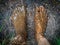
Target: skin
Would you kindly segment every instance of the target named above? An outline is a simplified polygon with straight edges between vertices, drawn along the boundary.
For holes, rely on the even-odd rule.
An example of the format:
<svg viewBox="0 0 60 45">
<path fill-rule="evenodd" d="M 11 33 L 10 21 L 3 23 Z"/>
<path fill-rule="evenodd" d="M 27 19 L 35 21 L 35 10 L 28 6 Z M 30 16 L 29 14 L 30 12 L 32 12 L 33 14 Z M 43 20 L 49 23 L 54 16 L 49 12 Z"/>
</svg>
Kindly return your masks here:
<svg viewBox="0 0 60 45">
<path fill-rule="evenodd" d="M 14 10 L 11 17 L 10 17 L 12 21 L 14 28 L 15 28 L 16 36 L 13 41 L 13 43 L 17 43 L 15 44 L 18 45 L 16 44 L 23 45 L 25 44 L 22 44 L 26 42 L 26 12 L 24 8 L 24 6 L 20 7 L 19 7 L 15 9 Z"/>
<path fill-rule="evenodd" d="M 35 33 L 36 39 L 38 43 L 38 45 L 50 45 L 46 38 L 43 36 L 46 29 L 46 27 L 48 19 L 47 15 L 46 10 L 43 6 L 39 6 L 41 7 L 36 7 L 36 14 L 34 18 L 35 22 Z"/>
</svg>

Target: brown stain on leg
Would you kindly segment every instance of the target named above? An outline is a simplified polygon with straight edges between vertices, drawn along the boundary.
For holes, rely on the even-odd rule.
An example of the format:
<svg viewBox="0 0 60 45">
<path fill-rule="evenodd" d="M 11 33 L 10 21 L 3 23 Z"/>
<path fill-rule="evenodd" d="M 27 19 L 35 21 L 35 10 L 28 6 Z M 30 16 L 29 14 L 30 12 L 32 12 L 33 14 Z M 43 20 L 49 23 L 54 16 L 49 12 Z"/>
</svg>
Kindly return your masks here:
<svg viewBox="0 0 60 45">
<path fill-rule="evenodd" d="M 36 14 L 34 19 L 35 21 L 35 30 L 36 34 L 35 32 L 36 39 L 38 43 L 38 45 L 50 45 L 46 38 L 42 35 L 44 35 L 44 31 L 46 30 L 46 27 L 48 19 L 46 11 L 46 9 L 42 6 L 38 7 L 36 7 Z"/>
</svg>

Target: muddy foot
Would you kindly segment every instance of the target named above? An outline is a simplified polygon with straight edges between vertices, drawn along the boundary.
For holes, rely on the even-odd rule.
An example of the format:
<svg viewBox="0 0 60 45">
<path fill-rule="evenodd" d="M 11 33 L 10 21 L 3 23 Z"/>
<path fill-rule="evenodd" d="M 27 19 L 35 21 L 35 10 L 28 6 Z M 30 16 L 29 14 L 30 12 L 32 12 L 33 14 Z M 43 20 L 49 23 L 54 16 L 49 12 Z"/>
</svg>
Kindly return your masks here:
<svg viewBox="0 0 60 45">
<path fill-rule="evenodd" d="M 26 25 L 25 20 L 26 22 L 26 13 L 25 15 L 26 12 L 24 8 L 24 6 L 20 7 L 15 8 L 12 14 L 11 19 L 16 32 L 16 36 L 19 35 L 20 35 L 20 36 L 22 40 L 20 42 L 23 40 L 23 43 L 26 39 L 26 28 L 25 30 Z M 19 41 L 17 40 L 16 40 L 17 42 Z M 23 39 L 24 36 L 24 41 Z"/>
<path fill-rule="evenodd" d="M 49 45 L 49 44 L 46 38 L 43 36 L 46 28 L 48 18 L 47 15 L 45 8 L 42 6 L 38 7 L 36 7 L 36 14 L 34 20 L 35 18 L 35 28 L 36 34 L 35 32 L 36 36 L 36 39 L 38 43 L 38 45 Z"/>
</svg>

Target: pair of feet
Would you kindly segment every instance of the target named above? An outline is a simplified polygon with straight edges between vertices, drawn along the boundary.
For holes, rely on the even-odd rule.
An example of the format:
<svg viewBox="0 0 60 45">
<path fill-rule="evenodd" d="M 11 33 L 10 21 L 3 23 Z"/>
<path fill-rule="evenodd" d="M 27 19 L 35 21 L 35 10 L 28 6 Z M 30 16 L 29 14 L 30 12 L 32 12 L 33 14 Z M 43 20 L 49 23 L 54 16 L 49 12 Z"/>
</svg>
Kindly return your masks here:
<svg viewBox="0 0 60 45">
<path fill-rule="evenodd" d="M 16 45 L 20 44 L 21 45 L 26 45 L 26 38 L 27 34 L 25 29 L 26 27 L 26 12 L 24 6 L 20 7 L 19 7 L 14 10 L 12 15 L 11 18 L 12 21 L 15 29 L 16 29 L 15 32 L 16 30 L 16 35 L 18 36 L 15 37 L 13 42 L 17 43 L 16 44 Z M 45 31 L 47 23 L 48 17 L 47 16 L 46 9 L 42 6 L 38 7 L 36 7 L 36 13 L 34 17 L 35 29 L 35 34 L 36 38 L 35 36 L 37 43 L 38 41 L 38 45 L 49 45 L 49 43 L 46 38 L 43 37 L 44 34 L 42 33 Z"/>
</svg>

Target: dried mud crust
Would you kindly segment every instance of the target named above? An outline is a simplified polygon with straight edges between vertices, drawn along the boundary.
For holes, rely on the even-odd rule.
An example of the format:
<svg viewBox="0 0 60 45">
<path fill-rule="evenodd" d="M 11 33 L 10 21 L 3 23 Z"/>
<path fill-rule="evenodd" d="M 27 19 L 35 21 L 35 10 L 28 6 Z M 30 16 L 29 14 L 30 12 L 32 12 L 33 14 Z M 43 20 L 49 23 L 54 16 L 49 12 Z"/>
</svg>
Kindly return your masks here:
<svg viewBox="0 0 60 45">
<path fill-rule="evenodd" d="M 17 35 L 11 42 L 12 45 L 26 45 L 26 41 L 23 40 L 25 40 L 21 35 Z"/>
<path fill-rule="evenodd" d="M 36 39 L 38 43 L 38 45 L 50 45 L 48 41 L 43 35 L 44 35 L 44 31 L 45 31 L 48 19 L 46 11 L 46 9 L 42 6 L 38 7 L 36 7 L 36 14 L 34 18 L 35 22 L 35 33 Z"/>
<path fill-rule="evenodd" d="M 18 45 L 18 44 L 21 45 L 25 42 L 26 42 L 26 27 L 25 29 L 26 25 L 26 12 L 24 6 L 19 7 L 15 8 L 13 12 L 11 17 L 12 23 L 15 29 L 16 33 L 16 37 L 14 38 L 18 38 L 13 40 L 13 45 L 14 43 Z M 21 40 L 18 39 L 22 38 L 21 39 Z M 18 42 L 18 40 L 19 40 L 19 41 Z M 21 42 L 22 42 L 22 43 L 21 44 Z"/>
</svg>

